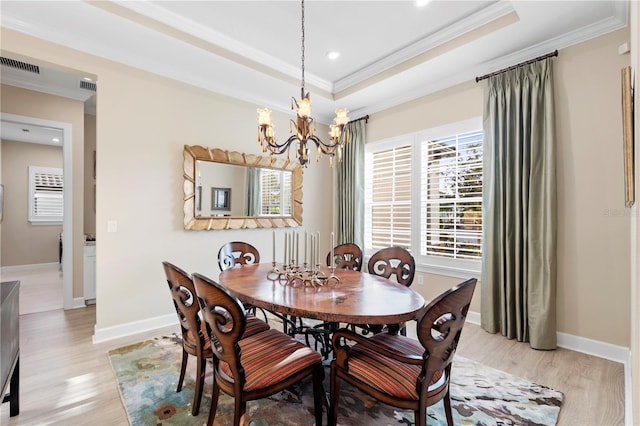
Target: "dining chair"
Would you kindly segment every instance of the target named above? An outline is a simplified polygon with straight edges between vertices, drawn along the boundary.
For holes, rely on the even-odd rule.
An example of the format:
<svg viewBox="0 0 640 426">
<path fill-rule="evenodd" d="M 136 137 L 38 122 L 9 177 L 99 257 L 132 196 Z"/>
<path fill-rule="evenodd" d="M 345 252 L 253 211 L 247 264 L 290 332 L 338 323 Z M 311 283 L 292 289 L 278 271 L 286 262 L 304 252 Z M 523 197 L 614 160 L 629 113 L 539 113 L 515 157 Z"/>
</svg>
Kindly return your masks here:
<svg viewBox="0 0 640 426">
<path fill-rule="evenodd" d="M 258 250 L 251 244 L 244 242 L 235 241 L 223 244 L 219 250 L 218 255 L 218 264 L 221 271 L 223 271 L 238 265 L 247 265 L 261 262 L 260 261 L 260 255 Z M 258 308 L 248 304 L 244 304 L 245 309 L 255 315 Z M 268 323 L 268 316 L 264 309 L 260 309 L 264 317 L 264 321 Z"/>
<path fill-rule="evenodd" d="M 201 318 L 200 308 L 194 284 L 189 274 L 171 263 L 164 261 L 163 265 L 165 274 L 181 329 L 182 337 L 182 358 L 180 374 L 176 392 L 181 392 L 185 375 L 189 355 L 196 357 L 196 370 L 197 374 L 192 409 L 192 415 L 198 415 L 202 395 L 206 366 L 206 359 L 212 358 L 211 344 L 206 324 Z M 268 330 L 269 326 L 264 322 L 254 316 L 250 316 L 247 321 L 247 325 L 244 336 L 248 336 Z"/>
<path fill-rule="evenodd" d="M 453 426 L 450 393 L 451 367 L 476 284 L 477 279 L 469 279 L 438 296 L 421 311 L 416 320 L 418 340 L 393 333 L 384 332 L 366 337 L 347 329 L 339 329 L 333 334 L 334 359 L 331 363 L 329 425 L 336 425 L 341 379 L 377 400 L 399 408 L 414 410 L 416 426 L 426 426 L 427 407 L 442 400 L 448 425 Z"/>
<path fill-rule="evenodd" d="M 413 281 L 415 274 L 415 260 L 409 251 L 401 247 L 387 247 L 379 250 L 372 255 L 368 262 L 368 269 L 369 273 L 384 277 L 388 279 L 393 276 L 398 283 L 410 287 Z"/>
<path fill-rule="evenodd" d="M 231 268 L 238 264 L 246 265 L 247 264 L 260 263 L 260 255 L 258 250 L 251 244 L 244 242 L 233 241 L 235 242 L 228 242 L 221 246 L 218 253 L 218 264 L 221 271 Z"/>
<path fill-rule="evenodd" d="M 209 327 L 211 341 L 215 342 L 212 348 L 214 376 L 210 410 L 207 425 L 211 426 L 215 419 L 220 390 L 234 398 L 234 425 L 249 424 L 245 421 L 247 401 L 265 398 L 287 388 L 310 376 L 313 381 L 315 425 L 322 425 L 322 402 L 324 393 L 322 382 L 324 375 L 321 355 L 307 346 L 278 330 L 270 329 L 250 337 L 241 338 L 246 326 L 246 314 L 241 302 L 224 287 L 204 275 L 194 273 L 193 279 L 202 308 L 203 316 Z"/>
<path fill-rule="evenodd" d="M 394 279 L 400 284 L 410 287 L 413 281 L 415 274 L 415 262 L 414 258 L 409 251 L 401 247 L 395 246 L 381 249 L 374 253 L 370 258 L 368 262 L 368 272 L 388 279 Z M 351 327 L 354 332 L 356 328 L 360 328 L 363 334 L 382 332 L 383 327 L 379 325 L 352 325 Z M 400 332 L 401 334 L 406 335 L 406 329 L 404 324 L 392 324 L 387 326 Z"/>
<path fill-rule="evenodd" d="M 357 244 L 351 243 L 343 243 L 333 248 L 333 262 L 331 258 L 332 253 L 331 251 L 327 254 L 327 258 L 326 262 L 327 266 L 333 266 L 337 268 L 349 269 L 361 272 L 363 259 L 363 254 L 361 249 Z"/>
</svg>

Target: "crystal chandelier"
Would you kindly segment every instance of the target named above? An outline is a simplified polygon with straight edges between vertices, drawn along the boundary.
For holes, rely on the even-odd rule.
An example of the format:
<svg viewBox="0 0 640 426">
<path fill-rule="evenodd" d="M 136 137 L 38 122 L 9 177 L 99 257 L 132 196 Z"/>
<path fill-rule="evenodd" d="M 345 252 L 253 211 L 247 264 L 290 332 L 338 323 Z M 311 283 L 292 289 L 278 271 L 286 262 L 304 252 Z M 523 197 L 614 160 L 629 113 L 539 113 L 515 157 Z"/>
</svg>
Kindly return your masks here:
<svg viewBox="0 0 640 426">
<path fill-rule="evenodd" d="M 341 162 L 343 145 L 348 141 L 343 132 L 344 127 L 349 121 L 347 109 L 337 109 L 335 117 L 329 131 L 330 141 L 326 143 L 319 139 L 314 133 L 316 129 L 315 119 L 311 115 L 311 106 L 310 93 L 305 91 L 305 49 L 304 0 L 302 0 L 302 11 L 301 64 L 302 77 L 301 82 L 301 101 L 292 98 L 291 109 L 296 111 L 296 120 L 290 119 L 290 130 L 291 136 L 281 144 L 276 141 L 274 127 L 272 123 L 271 111 L 267 108 L 258 109 L 258 140 L 265 152 L 269 151 L 270 155 L 286 153 L 288 159 L 290 146 L 297 141 L 297 154 L 298 160 L 303 167 L 309 163 L 309 141 L 315 143 L 317 150 L 316 160 L 318 161 L 323 154 L 328 155 L 331 163 L 334 156 Z"/>
</svg>

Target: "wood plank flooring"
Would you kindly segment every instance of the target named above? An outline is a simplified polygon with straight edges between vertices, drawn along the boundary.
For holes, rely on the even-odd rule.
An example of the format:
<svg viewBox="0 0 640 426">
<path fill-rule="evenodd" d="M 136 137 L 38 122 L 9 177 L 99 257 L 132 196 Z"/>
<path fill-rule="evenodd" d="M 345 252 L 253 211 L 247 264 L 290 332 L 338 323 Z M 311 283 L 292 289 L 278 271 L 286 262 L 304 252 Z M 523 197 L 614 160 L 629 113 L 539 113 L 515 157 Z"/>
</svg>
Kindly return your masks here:
<svg viewBox="0 0 640 426">
<path fill-rule="evenodd" d="M 59 264 L 48 264 L 34 265 L 31 267 L 21 267 L 2 272 L 2 281 L 20 281 L 20 301 L 19 311 L 21 315 L 58 309 L 62 309 L 63 305 L 63 273 Z"/>
<path fill-rule="evenodd" d="M 116 426 L 128 424 L 107 355 L 108 350 L 148 338 L 177 332 L 179 326 L 167 328 L 94 345 L 91 340 L 95 322 L 95 306 L 69 311 L 56 310 L 20 316 L 21 352 L 21 404 L 19 417 L 9 418 L 9 404 L 2 404 L 0 411 L 0 425 L 70 425 L 85 425 Z M 459 354 L 487 365 L 528 379 L 564 392 L 565 398 L 558 425 L 624 425 L 624 399 L 623 366 L 617 363 L 563 349 L 552 351 L 534 351 L 526 344 L 507 340 L 500 336 L 491 335 L 472 324 L 466 324 L 462 336 Z"/>
</svg>

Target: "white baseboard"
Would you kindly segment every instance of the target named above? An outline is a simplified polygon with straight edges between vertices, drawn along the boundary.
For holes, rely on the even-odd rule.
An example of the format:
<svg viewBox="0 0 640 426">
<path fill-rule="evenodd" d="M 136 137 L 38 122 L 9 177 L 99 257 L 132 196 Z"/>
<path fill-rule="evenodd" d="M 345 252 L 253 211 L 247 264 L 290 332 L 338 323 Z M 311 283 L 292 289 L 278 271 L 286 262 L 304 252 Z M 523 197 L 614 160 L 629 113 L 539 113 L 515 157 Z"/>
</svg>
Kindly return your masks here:
<svg viewBox="0 0 640 426">
<path fill-rule="evenodd" d="M 160 329 L 165 327 L 175 325 L 177 321 L 176 314 L 172 313 L 145 320 L 136 321 L 115 326 L 101 328 L 95 327 L 94 333 L 92 340 L 94 344 L 143 332 L 151 331 L 156 329 Z"/>
<path fill-rule="evenodd" d="M 80 298 L 75 298 L 73 299 L 71 309 L 83 308 L 86 307 L 85 301 L 83 297 L 78 297 Z"/>
<path fill-rule="evenodd" d="M 0 268 L 0 273 L 5 274 L 3 273 L 18 272 L 23 270 L 42 269 L 56 266 L 61 267 L 62 266 L 57 262 L 52 263 L 44 263 L 34 264 L 22 265 L 4 266 Z"/>
<path fill-rule="evenodd" d="M 582 337 L 560 332 L 557 332 L 557 345 L 560 347 L 610 360 L 621 363 L 626 366 L 628 364 L 630 351 L 629 348 L 615 345 Z M 466 321 L 477 325 L 481 325 L 481 320 L 480 313 L 469 311 L 467 317 Z"/>
</svg>

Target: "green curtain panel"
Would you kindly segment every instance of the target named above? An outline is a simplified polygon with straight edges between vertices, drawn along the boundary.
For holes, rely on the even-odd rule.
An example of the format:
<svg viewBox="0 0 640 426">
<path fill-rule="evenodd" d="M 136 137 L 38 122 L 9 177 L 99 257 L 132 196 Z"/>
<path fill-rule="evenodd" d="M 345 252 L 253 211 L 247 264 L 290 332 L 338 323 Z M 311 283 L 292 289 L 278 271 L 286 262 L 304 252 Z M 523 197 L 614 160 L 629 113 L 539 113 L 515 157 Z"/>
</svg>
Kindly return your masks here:
<svg viewBox="0 0 640 426">
<path fill-rule="evenodd" d="M 344 147 L 342 162 L 336 165 L 336 186 L 335 221 L 336 245 L 344 243 L 354 243 L 363 249 L 364 241 L 364 152 L 366 120 L 362 119 L 347 124 L 344 129 L 350 140 Z"/>
<path fill-rule="evenodd" d="M 529 342 L 534 349 L 556 349 L 556 175 L 553 84 L 551 57 L 489 78 L 484 89 L 484 121 L 483 244 L 481 323 L 484 329 L 492 333 L 500 332 L 506 337 Z"/>
<path fill-rule="evenodd" d="M 254 167 L 247 167 L 247 197 L 246 210 L 245 215 L 251 217 L 260 215 L 260 172 L 258 168 Z"/>
</svg>

